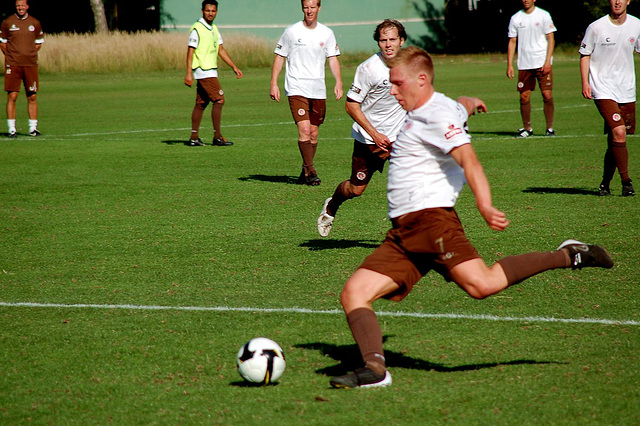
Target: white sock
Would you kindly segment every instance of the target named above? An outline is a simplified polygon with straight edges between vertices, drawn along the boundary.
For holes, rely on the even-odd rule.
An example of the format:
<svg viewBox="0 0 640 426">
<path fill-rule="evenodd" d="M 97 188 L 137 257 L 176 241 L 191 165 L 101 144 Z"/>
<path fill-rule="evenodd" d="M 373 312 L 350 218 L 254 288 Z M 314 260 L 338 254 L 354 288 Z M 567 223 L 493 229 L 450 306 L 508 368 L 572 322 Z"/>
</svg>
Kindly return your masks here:
<svg viewBox="0 0 640 426">
<path fill-rule="evenodd" d="M 37 119 L 35 120 L 29 119 L 29 132 L 31 132 L 37 129 L 38 120 Z"/>
<path fill-rule="evenodd" d="M 15 133 L 16 131 L 16 120 L 14 119 L 9 119 L 7 120 L 9 133 Z"/>
</svg>

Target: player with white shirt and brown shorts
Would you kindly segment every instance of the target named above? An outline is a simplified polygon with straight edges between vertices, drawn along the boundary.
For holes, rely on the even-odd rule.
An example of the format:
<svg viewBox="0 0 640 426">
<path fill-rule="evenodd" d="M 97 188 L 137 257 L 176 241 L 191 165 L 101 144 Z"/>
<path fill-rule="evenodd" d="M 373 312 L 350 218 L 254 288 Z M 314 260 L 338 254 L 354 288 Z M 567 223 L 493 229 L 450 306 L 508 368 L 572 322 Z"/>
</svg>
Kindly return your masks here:
<svg viewBox="0 0 640 426">
<path fill-rule="evenodd" d="M 467 117 L 477 111 L 487 111 L 484 103 L 476 98 L 460 98 L 456 102 L 433 88 L 433 62 L 426 52 L 414 46 L 402 50 L 390 64 L 391 92 L 408 114 L 391 152 L 387 195 L 392 226 L 383 242 L 361 265 L 346 282 L 341 294 L 341 302 L 352 334 L 360 350 L 364 366 L 352 373 L 332 378 L 329 384 L 338 388 L 372 387 L 389 386 L 393 382 L 386 365 L 382 343 L 382 331 L 372 306 L 373 302 L 381 298 L 398 301 L 406 297 L 417 282 L 432 269 L 454 282 L 472 297 L 478 299 L 486 298 L 541 272 L 555 268 L 612 267 L 613 261 L 604 248 L 567 239 L 554 251 L 534 252 L 502 258 L 488 267 L 467 238 L 453 206 L 466 182 L 472 191 L 479 211 L 491 229 L 501 231 L 510 224 L 505 214 L 493 206 L 489 184 L 466 131 Z"/>
<path fill-rule="evenodd" d="M 336 100 L 341 99 L 343 94 L 341 72 L 338 58 L 340 51 L 332 30 L 318 22 L 318 15 L 321 9 L 321 0 L 300 0 L 304 16 L 303 20 L 286 28 L 276 46 L 270 85 L 270 98 L 279 103 L 281 97 L 278 82 L 278 78 L 286 60 L 286 69 L 284 86 L 293 118 L 298 130 L 298 146 L 302 159 L 302 168 L 297 183 L 316 186 L 321 183 L 314 164 L 318 143 L 319 126 L 324 123 L 326 109 L 325 63 L 328 59 L 330 69 L 336 81 L 334 92 Z"/>
<path fill-rule="evenodd" d="M 336 188 L 332 196 L 326 199 L 317 222 L 317 228 L 320 235 L 324 237 L 328 236 L 338 209 L 345 201 L 362 195 L 375 172 L 382 172 L 390 151 L 407 113 L 390 93 L 389 72 L 388 62 L 395 57 L 402 47 L 407 37 L 404 27 L 399 21 L 386 19 L 376 27 L 373 38 L 378 44 L 380 50 L 358 66 L 350 89 L 347 94 L 346 111 L 354 121 L 351 132 L 354 142 L 350 179 L 341 182 Z"/>
</svg>

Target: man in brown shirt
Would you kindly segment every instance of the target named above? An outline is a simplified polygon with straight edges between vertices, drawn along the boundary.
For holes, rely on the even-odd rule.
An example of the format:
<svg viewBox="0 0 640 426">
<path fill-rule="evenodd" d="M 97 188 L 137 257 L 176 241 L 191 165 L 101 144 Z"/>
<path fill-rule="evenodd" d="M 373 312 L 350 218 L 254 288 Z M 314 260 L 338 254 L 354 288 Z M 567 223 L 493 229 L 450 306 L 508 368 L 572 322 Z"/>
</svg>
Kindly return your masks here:
<svg viewBox="0 0 640 426">
<path fill-rule="evenodd" d="M 0 30 L 0 47 L 5 57 L 5 90 L 8 94 L 6 107 L 9 138 L 17 138 L 16 123 L 16 103 L 21 83 L 24 84 L 28 101 L 29 129 L 29 136 L 41 136 L 37 128 L 37 115 L 38 111 L 37 100 L 37 93 L 39 84 L 37 58 L 38 53 L 44 41 L 44 37 L 40 22 L 27 13 L 29 6 L 26 0 L 15 0 L 16 14 L 10 16 L 3 21 Z"/>
</svg>

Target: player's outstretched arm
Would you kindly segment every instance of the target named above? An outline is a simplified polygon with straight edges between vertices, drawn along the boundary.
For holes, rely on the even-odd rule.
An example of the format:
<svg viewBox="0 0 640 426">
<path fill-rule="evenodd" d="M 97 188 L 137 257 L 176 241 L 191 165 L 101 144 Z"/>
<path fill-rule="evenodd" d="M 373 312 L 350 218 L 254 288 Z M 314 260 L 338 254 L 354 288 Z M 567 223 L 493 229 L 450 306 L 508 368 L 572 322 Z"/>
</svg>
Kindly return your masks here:
<svg viewBox="0 0 640 426">
<path fill-rule="evenodd" d="M 332 73 L 335 79 L 336 83 L 334 88 L 334 92 L 336 100 L 340 100 L 343 95 L 343 86 L 339 61 L 337 56 L 329 57 L 329 66 Z"/>
<path fill-rule="evenodd" d="M 285 59 L 284 57 L 276 54 L 273 61 L 271 77 L 270 86 L 270 95 L 271 99 L 280 102 L 280 90 L 278 84 L 278 78 L 281 71 L 283 67 Z"/>
<path fill-rule="evenodd" d="M 472 97 L 467 97 L 463 96 L 458 98 L 457 102 L 464 106 L 469 116 L 474 115 L 476 112 L 481 113 L 487 113 L 487 108 L 485 104 L 481 99 Z"/>
<path fill-rule="evenodd" d="M 471 144 L 466 144 L 453 149 L 450 153 L 457 163 L 463 168 L 467 182 L 475 197 L 477 208 L 491 229 L 499 231 L 503 230 L 509 225 L 509 221 L 504 213 L 493 206 L 491 196 L 490 187 L 482 166 L 478 159 L 474 150 Z"/>
</svg>

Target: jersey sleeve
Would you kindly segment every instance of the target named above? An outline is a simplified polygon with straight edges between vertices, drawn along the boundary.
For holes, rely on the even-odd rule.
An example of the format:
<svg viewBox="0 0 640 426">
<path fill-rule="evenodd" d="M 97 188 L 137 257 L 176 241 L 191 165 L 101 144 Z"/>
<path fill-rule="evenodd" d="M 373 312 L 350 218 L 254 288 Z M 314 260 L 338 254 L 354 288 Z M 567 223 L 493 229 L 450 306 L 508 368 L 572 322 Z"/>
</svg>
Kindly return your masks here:
<svg viewBox="0 0 640 426">
<path fill-rule="evenodd" d="M 361 64 L 357 68 L 354 78 L 354 80 L 347 94 L 348 98 L 361 104 L 369 91 L 371 87 L 371 80 L 368 72 L 366 72 L 366 68 Z"/>
<path fill-rule="evenodd" d="M 37 34 L 36 37 L 35 43 L 37 44 L 41 44 L 44 43 L 44 33 L 41 26 L 40 22 L 38 20 L 35 33 Z"/>
<path fill-rule="evenodd" d="M 196 29 L 193 29 L 189 36 L 188 47 L 197 48 L 199 43 L 199 35 Z"/>
<path fill-rule="evenodd" d="M 517 30 L 517 26 L 515 22 L 515 15 L 511 17 L 508 27 L 508 38 L 516 38 L 518 34 Z"/>
<path fill-rule="evenodd" d="M 340 51 L 334 34 L 333 31 L 329 30 L 329 35 L 327 39 L 327 41 L 325 45 L 325 54 L 327 58 L 329 57 L 338 56 L 340 55 Z"/>
<path fill-rule="evenodd" d="M 587 29 L 584 36 L 579 49 L 579 53 L 582 55 L 590 56 L 593 52 L 595 45 L 595 41 L 596 37 L 595 32 L 591 24 Z"/>
<path fill-rule="evenodd" d="M 288 43 L 289 35 L 288 37 L 289 29 L 288 30 L 287 28 L 278 41 L 275 48 L 274 53 L 280 56 L 287 57 L 288 57 L 289 53 L 289 47 Z"/>
<path fill-rule="evenodd" d="M 557 30 L 550 14 L 546 13 L 548 14 L 545 14 L 544 27 L 544 31 L 545 35 L 547 35 L 551 33 L 558 31 Z"/>
</svg>

